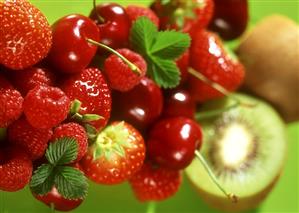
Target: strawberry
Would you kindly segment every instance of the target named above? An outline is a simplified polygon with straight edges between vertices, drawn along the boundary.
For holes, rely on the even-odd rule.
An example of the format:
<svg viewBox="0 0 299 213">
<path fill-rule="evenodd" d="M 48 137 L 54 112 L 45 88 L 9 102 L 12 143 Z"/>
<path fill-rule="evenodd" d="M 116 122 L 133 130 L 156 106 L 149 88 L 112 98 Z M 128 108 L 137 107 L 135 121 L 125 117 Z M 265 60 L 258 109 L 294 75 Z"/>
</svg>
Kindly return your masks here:
<svg viewBox="0 0 299 213">
<path fill-rule="evenodd" d="M 59 124 L 66 119 L 69 111 L 70 105 L 70 101 L 66 94 L 58 88 L 42 85 L 34 87 L 34 89 L 29 91 L 26 96 L 24 100 L 24 113 L 28 121 L 33 127 L 38 128 L 45 129 L 49 129 Z"/>
<path fill-rule="evenodd" d="M 207 27 L 213 15 L 214 9 L 214 0 L 187 0 L 183 1 L 179 0 L 168 1 L 165 3 L 161 0 L 157 0 L 150 6 L 153 10 L 158 16 L 160 19 L 160 24 L 162 29 L 172 29 L 181 30 L 184 32 L 190 32 L 194 29 L 202 29 Z"/>
<path fill-rule="evenodd" d="M 0 190 L 8 191 L 10 192 L 17 191 L 22 189 L 29 183 L 32 173 L 32 163 L 27 153 L 17 147 L 9 147 L 2 150 L 0 150 Z"/>
<path fill-rule="evenodd" d="M 34 87 L 40 85 L 44 85 L 53 86 L 55 81 L 55 77 L 53 73 L 49 70 L 44 68 L 32 67 L 22 71 L 18 71 L 12 72 L 12 82 L 14 86 L 19 90 L 22 95 L 26 95 L 27 94 L 29 90 L 34 89 Z"/>
<path fill-rule="evenodd" d="M 24 148 L 30 156 L 31 160 L 35 160 L 42 157 L 44 154 L 48 144 L 48 142 L 52 136 L 53 133 L 51 129 L 37 129 L 31 126 L 26 119 L 22 117 L 9 126 L 8 131 L 8 137 L 10 142 L 18 146 L 20 146 Z"/>
<path fill-rule="evenodd" d="M 61 86 L 63 90 L 71 100 L 77 99 L 82 103 L 80 113 L 83 114 L 96 114 L 102 116 L 103 118 L 96 121 L 91 122 L 92 125 L 98 129 L 105 127 L 110 117 L 111 107 L 111 97 L 110 90 L 103 75 L 101 71 L 96 68 L 90 68 L 82 70 L 82 72 L 71 76 L 63 82 L 62 86 Z"/>
<path fill-rule="evenodd" d="M 4 128 L 11 124 L 12 122 L 16 120 L 21 116 L 23 109 L 23 99 L 20 93 L 16 90 L 13 87 L 4 77 L 0 75 L 0 128 Z"/>
<path fill-rule="evenodd" d="M 54 131 L 54 133 L 51 141 L 55 141 L 55 140 L 60 138 L 67 137 L 76 139 L 76 141 L 78 145 L 78 153 L 77 157 L 75 161 L 76 162 L 80 161 L 82 157 L 86 154 L 88 146 L 88 140 L 87 135 L 84 128 L 80 125 L 76 123 L 68 123 L 58 126 Z"/>
<path fill-rule="evenodd" d="M 109 82 L 110 87 L 113 89 L 124 92 L 130 90 L 140 83 L 141 79 L 145 76 L 147 68 L 147 65 L 145 61 L 142 56 L 128 49 L 118 49 L 117 52 L 119 53 L 127 59 L 132 63 L 139 68 L 140 73 L 138 74 L 132 71 L 130 67 L 120 58 L 116 55 L 111 55 L 105 60 L 104 67 L 105 73 Z"/>
<path fill-rule="evenodd" d="M 6 0 L 0 2 L 0 27 L 0 63 L 11 69 L 20 70 L 32 66 L 44 58 L 49 51 L 52 43 L 52 35 L 50 26 L 45 16 L 39 10 L 26 0 Z"/>
<path fill-rule="evenodd" d="M 87 154 L 81 162 L 81 164 L 86 176 L 93 181 L 100 184 L 117 184 L 125 181 L 137 172 L 142 166 L 145 156 L 145 146 L 144 141 L 140 133 L 132 126 L 125 122 L 114 122 L 98 135 L 94 144 L 90 146 Z"/>
<path fill-rule="evenodd" d="M 32 193 L 35 198 L 50 207 L 51 207 L 52 204 L 55 210 L 62 211 L 70 211 L 78 207 L 83 201 L 83 199 L 76 199 L 72 200 L 64 198 L 58 191 L 56 187 L 54 186 L 50 192 L 49 192 L 45 195 L 38 195 L 33 192 Z"/>
<path fill-rule="evenodd" d="M 161 167 L 155 167 L 149 163 L 145 163 L 141 169 L 129 180 L 129 182 L 135 195 L 138 200 L 143 201 L 159 201 L 164 200 L 174 195 L 178 190 L 181 184 L 182 178 L 180 172 L 177 170 L 171 170 Z"/>
<path fill-rule="evenodd" d="M 224 47 L 220 39 L 217 35 L 205 30 L 199 30 L 193 35 L 191 48 L 190 53 L 190 63 L 191 67 L 202 74 L 211 81 L 219 84 L 227 90 L 232 91 L 236 90 L 241 84 L 244 78 L 245 73 L 243 65 L 238 61 L 230 56 Z M 211 99 L 218 98 L 224 95 L 214 89 L 208 84 L 201 81 L 194 77 L 191 77 L 189 82 L 190 86 L 190 91 L 195 100 L 202 102 Z"/>
<path fill-rule="evenodd" d="M 132 23 L 138 19 L 140 17 L 144 16 L 148 18 L 159 28 L 159 19 L 155 13 L 149 8 L 144 7 L 142 6 L 130 5 L 126 7 L 126 12 L 128 15 Z"/>
</svg>

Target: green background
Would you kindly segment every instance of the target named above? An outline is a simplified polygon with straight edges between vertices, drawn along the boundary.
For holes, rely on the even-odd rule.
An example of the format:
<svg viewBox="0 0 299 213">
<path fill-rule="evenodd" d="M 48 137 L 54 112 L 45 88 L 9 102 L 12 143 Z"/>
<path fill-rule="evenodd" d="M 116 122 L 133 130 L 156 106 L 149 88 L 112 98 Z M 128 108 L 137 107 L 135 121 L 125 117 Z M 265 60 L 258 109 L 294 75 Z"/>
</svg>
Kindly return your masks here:
<svg viewBox="0 0 299 213">
<path fill-rule="evenodd" d="M 278 212 L 284 213 L 299 212 L 298 207 L 298 153 L 299 131 L 299 123 L 288 125 L 289 147 L 289 153 L 286 168 L 280 180 L 273 191 L 262 205 L 258 209 L 249 212 L 271 213 Z M 88 196 L 86 200 L 75 212 L 79 213 L 98 212 L 145 212 L 147 204 L 138 203 L 135 199 L 128 185 L 124 184 L 119 186 L 102 186 L 91 184 Z M 216 212 L 205 205 L 190 186 L 185 178 L 183 185 L 174 197 L 158 204 L 157 212 L 168 212 L 174 213 L 178 212 L 191 213 L 197 213 L 201 212 L 205 213 Z M 31 0 L 32 3 L 42 10 L 48 18 L 51 23 L 62 16 L 72 13 L 79 13 L 87 15 L 92 7 L 92 0 Z M 288 16 L 298 22 L 299 1 L 295 0 L 250 0 L 251 24 L 252 25 L 264 16 L 275 13 L 280 13 Z M 32 198 L 28 188 L 22 191 L 15 193 L 1 193 L 0 204 L 0 213 L 2 208 L 7 213 L 28 212 L 32 213 L 43 212 L 50 212 L 49 208 Z M 148 4 L 150 1 L 119 1 L 120 4 Z M 113 1 L 104 1 L 108 3 Z M 97 2 L 105 2 L 100 0 Z"/>
</svg>

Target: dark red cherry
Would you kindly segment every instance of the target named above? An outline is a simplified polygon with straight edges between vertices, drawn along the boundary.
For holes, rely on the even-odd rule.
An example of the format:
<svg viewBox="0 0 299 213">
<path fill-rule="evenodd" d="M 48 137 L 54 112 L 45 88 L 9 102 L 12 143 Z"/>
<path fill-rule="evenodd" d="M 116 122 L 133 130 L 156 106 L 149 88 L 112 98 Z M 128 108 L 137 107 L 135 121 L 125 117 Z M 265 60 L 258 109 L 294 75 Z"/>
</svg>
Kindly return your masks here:
<svg viewBox="0 0 299 213">
<path fill-rule="evenodd" d="M 181 80 L 180 83 L 182 84 L 187 81 L 189 74 L 188 72 L 190 51 L 188 49 L 176 62 L 177 65 L 180 71 L 181 76 Z"/>
<path fill-rule="evenodd" d="M 70 211 L 78 207 L 83 201 L 82 199 L 70 200 L 67 199 L 61 196 L 61 195 L 54 186 L 51 191 L 48 194 L 44 195 L 37 195 L 33 193 L 33 195 L 36 199 L 49 206 L 49 208 L 52 204 L 55 210 L 64 211 Z"/>
<path fill-rule="evenodd" d="M 125 10 L 121 5 L 114 3 L 104 3 L 96 6 L 96 10 L 94 9 L 91 11 L 90 18 L 95 21 L 95 22 L 99 28 L 101 35 L 101 42 L 115 49 L 123 47 L 127 45 L 128 41 L 129 34 L 131 23 L 130 25 L 130 20 Z M 100 17 L 100 21 L 99 19 L 98 15 Z"/>
<path fill-rule="evenodd" d="M 245 30 L 247 26 L 249 16 L 248 13 L 248 0 L 215 0 L 215 9 L 213 18 L 208 28 L 213 31 L 218 33 L 224 40 L 231 40 L 239 37 Z"/>
<path fill-rule="evenodd" d="M 139 85 L 135 86 L 132 90 L 124 93 L 119 92 L 115 92 L 113 96 L 113 108 L 112 112 L 113 114 L 113 118 L 117 120 L 124 120 L 132 125 L 139 130 L 143 131 L 159 117 L 162 111 L 163 107 L 163 96 L 161 90 L 151 79 L 144 77 L 141 81 Z"/>
<path fill-rule="evenodd" d="M 89 38 L 99 42 L 100 38 L 100 33 L 98 28 L 92 20 L 87 17 L 80 15 L 75 14 L 73 15 L 66 16 L 60 19 L 52 26 L 53 36 L 53 44 L 49 56 L 50 65 L 62 72 L 69 73 L 75 73 L 80 72 L 87 67 L 96 53 L 97 47 L 87 42 L 85 38 Z"/>
<path fill-rule="evenodd" d="M 175 117 L 171 118 L 167 118 L 159 121 L 150 129 L 149 138 L 147 144 L 147 150 L 151 160 L 162 166 L 173 169 L 180 170 L 186 168 L 190 164 L 193 159 L 195 154 L 195 150 L 201 146 L 202 140 L 202 131 L 200 126 L 196 122 L 191 119 L 183 117 Z"/>
<path fill-rule="evenodd" d="M 164 104 L 163 111 L 163 117 L 173 117 L 182 116 L 187 117 L 191 119 L 193 119 L 195 114 L 196 108 L 196 104 L 195 102 L 187 90 L 179 89 L 173 89 L 175 90 L 170 90 L 165 92 Z"/>
</svg>

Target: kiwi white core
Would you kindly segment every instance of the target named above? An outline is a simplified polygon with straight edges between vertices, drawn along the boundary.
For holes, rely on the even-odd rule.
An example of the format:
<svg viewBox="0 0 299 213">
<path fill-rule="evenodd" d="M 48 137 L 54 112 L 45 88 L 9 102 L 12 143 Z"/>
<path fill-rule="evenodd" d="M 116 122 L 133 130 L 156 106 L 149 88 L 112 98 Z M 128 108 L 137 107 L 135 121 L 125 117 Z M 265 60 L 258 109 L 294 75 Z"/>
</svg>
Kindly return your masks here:
<svg viewBox="0 0 299 213">
<path fill-rule="evenodd" d="M 236 123 L 227 128 L 227 129 L 221 140 L 219 142 L 219 148 L 218 150 L 220 151 L 219 156 L 221 157 L 223 164 L 227 167 L 234 168 L 238 168 L 243 162 L 247 160 L 253 150 L 253 142 L 252 144 L 253 139 L 252 134 L 249 133 L 246 128 L 242 124 Z"/>
</svg>

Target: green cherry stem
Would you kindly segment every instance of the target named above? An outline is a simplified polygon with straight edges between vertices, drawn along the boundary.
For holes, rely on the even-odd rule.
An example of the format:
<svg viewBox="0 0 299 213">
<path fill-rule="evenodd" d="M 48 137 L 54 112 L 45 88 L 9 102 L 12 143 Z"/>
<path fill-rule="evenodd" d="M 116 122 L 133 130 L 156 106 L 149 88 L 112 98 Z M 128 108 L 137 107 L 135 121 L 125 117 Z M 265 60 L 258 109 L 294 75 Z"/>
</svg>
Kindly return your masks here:
<svg viewBox="0 0 299 213">
<path fill-rule="evenodd" d="M 213 172 L 210 168 L 208 164 L 205 160 L 204 158 L 198 150 L 196 150 L 195 153 L 195 155 L 202 165 L 210 177 L 213 182 L 223 193 L 225 195 L 234 203 L 236 203 L 238 202 L 238 198 L 235 194 L 231 193 L 229 193 L 222 187 L 217 178 Z"/>
<path fill-rule="evenodd" d="M 100 47 L 104 49 L 105 49 L 113 54 L 114 54 L 120 58 L 123 62 L 127 64 L 132 71 L 138 75 L 140 75 L 141 71 L 140 70 L 136 65 L 131 62 L 126 58 L 118 52 L 110 47 L 106 45 L 95 41 L 91 39 L 87 38 L 86 41 L 92 44 Z"/>
<path fill-rule="evenodd" d="M 149 202 L 146 210 L 146 213 L 155 213 L 156 211 L 157 203 L 153 201 L 151 202 Z"/>
<path fill-rule="evenodd" d="M 56 204 L 52 203 L 50 205 L 50 211 L 51 213 L 55 213 L 55 205 Z"/>
<path fill-rule="evenodd" d="M 100 23 L 104 23 L 105 22 L 104 18 L 100 16 L 100 15 L 97 11 L 96 4 L 96 0 L 93 0 L 93 7 L 95 11 L 97 18 Z"/>
</svg>

